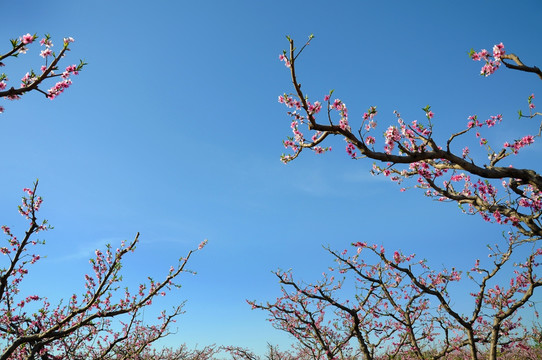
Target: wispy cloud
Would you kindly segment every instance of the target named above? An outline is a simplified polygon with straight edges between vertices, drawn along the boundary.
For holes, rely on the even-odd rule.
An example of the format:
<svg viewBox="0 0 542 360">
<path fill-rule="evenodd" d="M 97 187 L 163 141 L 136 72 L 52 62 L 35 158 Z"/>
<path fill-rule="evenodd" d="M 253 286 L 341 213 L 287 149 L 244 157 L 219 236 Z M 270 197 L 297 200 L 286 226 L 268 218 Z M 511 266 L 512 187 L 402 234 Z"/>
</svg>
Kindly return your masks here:
<svg viewBox="0 0 542 360">
<path fill-rule="evenodd" d="M 63 262 L 67 261 L 82 260 L 87 260 L 94 256 L 95 250 L 99 249 L 101 250 L 105 249 L 107 244 L 110 244 L 114 247 L 120 245 L 120 242 L 126 239 L 118 238 L 103 238 L 97 240 L 91 243 L 82 244 L 74 248 L 72 253 L 56 258 L 51 258 L 52 261 Z"/>
</svg>

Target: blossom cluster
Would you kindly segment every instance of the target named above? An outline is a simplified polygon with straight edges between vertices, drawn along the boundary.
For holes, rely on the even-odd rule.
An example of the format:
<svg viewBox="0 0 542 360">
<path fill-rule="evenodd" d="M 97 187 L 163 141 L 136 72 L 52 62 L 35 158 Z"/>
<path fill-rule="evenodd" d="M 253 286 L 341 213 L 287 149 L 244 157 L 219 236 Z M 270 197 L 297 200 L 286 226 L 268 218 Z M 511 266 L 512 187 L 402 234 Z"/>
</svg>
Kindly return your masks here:
<svg viewBox="0 0 542 360">
<path fill-rule="evenodd" d="M 293 118 L 290 126 L 294 136 L 283 140 L 283 144 L 286 149 L 290 148 L 295 152 L 307 143 L 302 132 L 300 131 L 299 126 L 307 123 L 307 116 L 301 115 L 300 111 L 304 105 L 293 96 L 286 94 L 278 96 L 278 102 L 294 110 L 288 111 L 288 114 Z M 317 130 L 311 137 L 312 142 L 306 145 L 318 155 L 333 149 L 330 147 L 324 147 L 316 145 L 319 141 L 320 137 L 323 134 Z M 346 106 L 339 101 L 341 100 L 336 100 L 333 105 L 329 105 L 329 96 L 325 96 L 323 100 L 328 102 L 328 107 L 342 111 L 343 117 L 342 115 L 341 122 L 342 126 L 349 128 L 347 118 L 347 113 Z M 305 101 L 308 111 L 308 117 L 313 116 L 319 113 L 322 109 L 322 103 L 318 101 L 311 103 L 307 98 Z M 281 157 L 281 161 L 286 163 L 292 160 L 292 156 L 283 154 Z"/>
<path fill-rule="evenodd" d="M 482 50 L 476 53 L 473 49 L 469 54 L 471 59 L 475 61 L 479 61 L 484 60 L 485 64 L 482 68 L 480 74 L 487 77 L 495 72 L 500 66 L 502 61 L 501 58 L 505 53 L 503 42 L 499 44 L 495 44 L 493 48 L 493 52 L 492 57 L 486 49 L 482 49 Z"/>
</svg>

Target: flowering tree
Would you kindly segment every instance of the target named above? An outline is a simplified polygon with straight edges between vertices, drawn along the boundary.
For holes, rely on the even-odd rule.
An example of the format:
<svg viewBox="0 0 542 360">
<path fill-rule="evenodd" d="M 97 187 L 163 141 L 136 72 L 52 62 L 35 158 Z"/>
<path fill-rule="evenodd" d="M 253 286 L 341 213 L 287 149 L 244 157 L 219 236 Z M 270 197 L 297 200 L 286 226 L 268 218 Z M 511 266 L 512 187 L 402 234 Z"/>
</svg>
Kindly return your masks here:
<svg viewBox="0 0 542 360">
<path fill-rule="evenodd" d="M 35 238 L 39 233 L 49 229 L 46 221 L 39 221 L 37 216 L 43 199 L 36 195 L 37 180 L 34 187 L 24 189 L 25 195 L 18 210 L 28 221 L 28 229 L 20 237 L 8 226 L 1 227 L 6 238 L 0 249 L 3 258 L 0 267 L 0 360 L 15 359 L 39 359 L 43 360 L 66 359 L 210 359 L 217 350 L 215 346 L 208 346 L 200 350 L 189 350 L 183 345 L 176 349 L 152 349 L 149 345 L 170 333 L 169 327 L 182 312 L 182 303 L 170 311 L 161 313 L 156 324 L 147 326 L 140 319 L 141 310 L 152 304 L 155 298 L 180 287 L 179 279 L 192 253 L 204 247 L 206 240 L 199 245 L 198 249 L 190 251 L 158 281 L 149 278 L 148 282 L 140 284 L 137 290 L 121 289 L 122 278 L 121 273 L 123 259 L 137 248 L 139 233 L 132 242 L 123 242 L 115 251 L 109 244 L 104 251 L 96 250 L 95 257 L 90 260 L 92 271 L 85 276 L 84 291 L 71 297 L 57 305 L 53 305 L 43 296 L 37 293 L 22 294 L 19 287 L 33 264 L 40 260 L 40 256 L 34 251 L 35 247 L 45 243 Z M 52 50 L 53 44 L 48 34 L 40 42 L 44 48 L 40 55 L 46 60 L 39 75 L 32 70 L 23 77 L 18 88 L 7 86 L 8 77 L 4 74 L 0 74 L 0 97 L 14 100 L 31 91 L 37 91 L 52 100 L 71 85 L 70 75 L 76 75 L 86 64 L 82 61 L 77 65 L 68 65 L 61 74 L 56 74 L 60 62 L 74 40 L 65 37 L 61 51 L 56 55 Z M 27 34 L 16 40 L 11 40 L 12 49 L 0 57 L 0 61 L 26 53 L 27 46 L 37 39 L 36 35 Z M 60 76 L 60 81 L 46 91 L 39 88 L 46 80 Z"/>
<path fill-rule="evenodd" d="M 29 226 L 22 238 L 17 237 L 8 226 L 1 226 L 6 237 L 5 246 L 0 248 L 5 264 L 0 270 L 0 359 L 115 359 L 156 358 L 157 350 L 149 349 L 149 345 L 170 333 L 169 326 L 182 313 L 183 303 L 168 313 L 164 312 L 158 317 L 159 325 L 145 325 L 139 319 L 141 310 L 150 305 L 157 296 L 165 296 L 167 292 L 180 287 L 179 278 L 194 250 L 189 252 L 186 257 L 180 258 L 176 267 L 172 266 L 161 281 L 150 279 L 147 284 L 141 284 L 135 293 L 127 289 L 120 291 L 122 262 L 125 256 L 136 249 L 139 234 L 129 243 L 124 242 L 115 251 L 108 245 L 104 251 L 96 250 L 95 257 L 91 259 L 92 273 L 85 276 L 85 290 L 81 295 L 73 294 L 66 302 L 54 306 L 44 297 L 37 294 L 20 294 L 19 286 L 28 272 L 30 266 L 40 260 L 40 256 L 32 252 L 32 247 L 44 243 L 35 239 L 36 234 L 48 229 L 46 222 L 38 222 L 37 214 L 43 200 L 35 194 L 36 184 L 33 189 L 24 189 L 26 194 L 18 211 L 29 221 Z M 190 359 L 185 347 L 174 350 L 161 350 L 162 359 Z M 206 347 L 204 353 L 213 353 L 214 347 Z M 206 245 L 204 240 L 197 250 Z M 112 321 L 118 319 L 117 324 Z"/>
<path fill-rule="evenodd" d="M 262 304 L 248 302 L 255 308 L 267 310 L 275 327 L 290 333 L 306 348 L 312 350 L 313 358 L 342 359 L 355 358 L 360 355 L 365 359 L 376 359 L 385 352 L 389 358 L 440 359 L 452 354 L 476 359 L 488 349 L 496 355 L 498 345 L 501 354 L 507 352 L 528 357 L 536 351 L 525 341 L 531 333 L 523 326 L 521 317 L 517 316 L 517 310 L 529 302 L 536 287 L 542 286 L 542 280 L 537 280 L 534 271 L 539 264 L 537 260 L 542 253 L 539 249 L 522 263 L 517 264 L 509 286 L 489 286 L 499 271 L 509 260 L 514 248 L 513 242 L 503 251 L 497 250 L 492 254 L 497 258 L 490 268 L 481 267 L 478 261 L 467 276 L 475 283 L 476 290 L 471 293 L 473 301 L 471 314 L 462 314 L 455 308 L 449 294 L 449 288 L 461 280 L 462 274 L 455 269 L 437 272 L 429 269 L 425 260 L 415 261 L 415 255 L 405 255 L 397 251 L 389 258 L 383 248 L 358 242 L 353 245 L 355 252 L 348 257 L 348 251 L 338 252 L 327 249 L 336 261 L 336 266 L 329 269 L 330 275 L 325 274 L 323 279 L 311 285 L 295 281 L 291 272 L 276 271 L 276 275 L 282 285 L 282 296 L 272 303 Z M 345 281 L 356 288 L 354 299 L 340 294 Z"/>
<path fill-rule="evenodd" d="M 53 99 L 59 95 L 71 85 L 71 75 L 77 75 L 86 64 L 81 60 L 78 65 L 68 65 L 61 74 L 54 73 L 59 69 L 58 64 L 65 54 L 69 49 L 70 44 L 74 42 L 72 37 L 64 38 L 62 48 L 57 55 L 52 49 L 53 45 L 50 35 L 47 35 L 39 41 L 44 48 L 39 55 L 45 59 L 45 63 L 41 66 L 38 74 L 31 69 L 22 79 L 19 87 L 10 86 L 6 85 L 9 80 L 5 73 L 0 74 L 0 97 L 10 100 L 17 100 L 25 94 L 31 91 L 36 91 L 42 93 L 49 99 Z M 17 39 L 11 39 L 12 49 L 5 53 L 0 55 L 0 67 L 6 65 L 2 62 L 11 57 L 17 57 L 21 54 L 25 54 L 28 50 L 27 46 L 33 43 L 37 39 L 37 35 L 26 34 Z M 58 77 L 62 79 L 46 91 L 42 90 L 40 87 L 45 80 Z M 0 106 L 0 113 L 4 112 L 4 108 Z"/>
<path fill-rule="evenodd" d="M 295 93 L 280 95 L 278 101 L 295 110 L 287 112 L 292 118 L 291 125 L 294 135 L 283 142 L 286 148 L 292 149 L 293 154 L 281 156 L 283 162 L 293 161 L 306 148 L 320 154 L 331 149 L 319 145 L 330 135 L 342 136 L 346 142 L 346 153 L 354 159 L 367 158 L 378 161 L 373 166 L 373 172 L 387 176 L 398 183 L 415 178 L 418 187 L 427 190 L 426 195 L 444 201 L 454 201 L 465 207 L 465 213 L 478 213 L 487 221 L 511 225 L 525 237 L 521 240 L 536 240 L 542 236 L 542 226 L 540 222 L 540 211 L 542 207 L 542 177 L 535 170 L 498 166 L 501 160 L 518 153 L 520 149 L 533 143 L 536 137 L 540 137 L 540 128 L 537 134 L 506 142 L 500 147 L 490 147 L 487 139 L 481 136 L 480 129 L 497 125 L 502 121 L 502 114 L 493 115 L 481 122 L 476 114 L 469 116 L 465 129 L 452 134 L 444 144 L 439 145 L 433 137 L 433 119 L 435 115 L 428 106 L 423 109 L 426 117 L 425 125 L 415 120 L 408 125 L 396 110 L 398 126 L 389 126 L 384 133 L 383 151 L 375 150 L 376 138 L 370 134 L 377 126 L 377 108 L 372 105 L 364 115 L 358 131 L 353 131 L 349 122 L 347 106 L 339 99 L 331 100 L 331 93 L 322 97 L 328 107 L 323 116 L 326 123 L 316 121 L 323 107 L 319 100 L 312 103 L 301 90 L 295 71 L 295 61 L 308 43 L 296 54 L 293 39 L 290 39 L 290 53 L 279 56 L 290 70 Z M 486 61 L 481 73 L 487 76 L 495 71 L 501 63 L 514 69 L 541 74 L 538 68 L 525 66 L 516 55 L 504 55 L 504 48 L 502 44 L 495 46 L 493 58 L 484 50 L 478 53 L 472 52 L 472 59 Z M 481 145 L 489 151 L 486 160 L 476 160 L 469 156 L 470 150 L 467 146 L 457 153 L 452 146 L 454 139 L 474 131 Z M 534 112 L 533 94 L 528 99 L 529 115 L 525 115 L 520 111 L 520 117 L 534 118 L 542 113 Z M 306 127 L 313 135 L 307 140 L 301 130 L 302 125 Z M 505 195 L 501 197 L 497 185 L 490 180 L 499 180 Z M 519 65 L 508 64 L 505 59 L 514 59 Z M 335 111 L 339 114 L 338 124 L 332 116 Z"/>
<path fill-rule="evenodd" d="M 426 263 L 396 251 L 389 257 L 383 248 L 363 243 L 352 244 L 356 250 L 354 254 L 326 249 L 338 264 L 329 270 L 340 275 L 325 275 L 322 281 L 312 284 L 295 281 L 291 272 L 276 271 L 276 275 L 282 285 L 282 295 L 275 302 L 264 304 L 249 302 L 253 307 L 268 311 L 274 326 L 291 334 L 305 347 L 314 351 L 314 358 L 343 359 L 360 354 L 366 359 L 381 357 L 398 358 L 441 358 L 453 355 L 477 360 L 483 352 L 491 359 L 508 354 L 530 356 L 535 349 L 526 341 L 531 335 L 522 325 L 518 310 L 530 302 L 535 289 L 542 285 L 536 274 L 542 249 L 534 247 L 530 256 L 515 263 L 509 286 L 494 284 L 497 274 L 510 265 L 514 250 L 521 246 L 535 245 L 542 237 L 542 176 L 535 170 L 499 165 L 502 160 L 516 154 L 541 136 L 542 126 L 534 134 L 511 140 L 500 146 L 491 145 L 481 134 L 484 128 L 496 126 L 503 121 L 502 115 L 496 113 L 483 122 L 475 115 L 470 115 L 464 128 L 450 135 L 445 143 L 438 143 L 433 136 L 433 123 L 435 116 L 429 105 L 423 108 L 426 120 L 406 122 L 396 110 L 397 124 L 389 126 L 384 132 L 382 150 L 377 150 L 377 140 L 373 134 L 378 125 L 376 106 L 371 106 L 364 115 L 358 130 L 353 130 L 349 120 L 347 106 L 339 99 L 331 100 L 332 92 L 324 96 L 322 101 L 311 102 L 302 90 L 296 74 L 296 60 L 312 39 L 313 35 L 298 51 L 289 37 L 290 49 L 279 56 L 290 72 L 294 93 L 279 95 L 279 102 L 288 106 L 293 134 L 282 143 L 293 152 L 280 157 L 286 164 L 300 155 L 303 150 L 311 150 L 318 154 L 332 150 L 322 145 L 329 136 L 340 136 L 346 141 L 346 154 L 353 159 L 374 159 L 372 173 L 385 175 L 399 185 L 414 180 L 415 187 L 425 190 L 425 195 L 441 201 L 456 202 L 466 214 L 480 214 L 485 221 L 508 226 L 510 230 L 503 246 L 490 247 L 492 264 L 483 267 L 478 260 L 466 275 L 474 284 L 472 313 L 462 315 L 452 304 L 448 288 L 462 279 L 462 273 L 456 269 L 437 271 L 431 270 Z M 501 66 L 542 76 L 540 68 L 527 66 L 514 54 L 506 54 L 503 43 L 494 46 L 492 54 L 485 50 L 470 53 L 471 59 L 484 62 L 480 75 L 489 76 Z M 457 139 L 473 132 L 477 141 L 487 152 L 487 157 L 479 159 L 472 155 L 469 147 L 457 150 L 455 144 Z M 528 115 L 519 110 L 519 117 L 532 119 L 541 114 L 535 111 L 534 94 L 528 97 Z M 344 299 L 340 294 L 345 282 L 356 287 L 355 299 Z"/>
</svg>

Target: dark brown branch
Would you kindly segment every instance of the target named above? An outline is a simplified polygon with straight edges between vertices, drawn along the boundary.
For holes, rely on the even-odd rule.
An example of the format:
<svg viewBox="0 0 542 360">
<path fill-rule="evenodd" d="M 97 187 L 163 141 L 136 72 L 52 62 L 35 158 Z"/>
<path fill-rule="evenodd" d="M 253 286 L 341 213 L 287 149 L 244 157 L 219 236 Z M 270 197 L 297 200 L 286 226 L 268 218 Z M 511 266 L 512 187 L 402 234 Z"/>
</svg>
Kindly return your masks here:
<svg viewBox="0 0 542 360">
<path fill-rule="evenodd" d="M 505 54 L 501 56 L 502 62 L 506 67 L 512 69 L 521 71 L 534 73 L 538 75 L 538 76 L 542 81 L 542 72 L 539 68 L 535 66 L 531 67 L 527 66 L 524 64 L 522 62 L 515 54 Z M 513 64 L 508 62 L 504 61 L 504 59 L 515 61 L 516 65 Z"/>
</svg>

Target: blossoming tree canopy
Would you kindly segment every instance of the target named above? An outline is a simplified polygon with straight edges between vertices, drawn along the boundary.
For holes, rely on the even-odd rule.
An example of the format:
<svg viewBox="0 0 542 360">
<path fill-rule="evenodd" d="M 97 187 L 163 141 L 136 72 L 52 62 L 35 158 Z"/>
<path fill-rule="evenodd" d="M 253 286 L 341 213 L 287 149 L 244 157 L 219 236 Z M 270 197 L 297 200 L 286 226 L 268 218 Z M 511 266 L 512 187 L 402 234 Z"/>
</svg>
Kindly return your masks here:
<svg viewBox="0 0 542 360">
<path fill-rule="evenodd" d="M 386 176 L 399 185 L 410 179 L 416 180 L 414 186 L 425 190 L 426 195 L 442 201 L 453 201 L 459 204 L 463 211 L 470 214 L 478 213 L 487 221 L 513 225 L 523 236 L 523 240 L 538 239 L 542 236 L 542 224 L 539 216 L 542 206 L 542 177 L 536 170 L 516 168 L 512 166 L 501 165 L 501 160 L 517 154 L 521 149 L 534 143 L 535 139 L 540 137 L 542 127 L 536 127 L 533 133 L 499 144 L 491 144 L 483 135 L 483 130 L 499 125 L 503 120 L 502 114 L 493 114 L 484 119 L 475 114 L 467 115 L 464 127 L 449 136 L 447 141 L 439 143 L 433 138 L 434 122 L 438 118 L 429 105 L 422 108 L 424 120 L 405 121 L 398 111 L 393 111 L 398 125 L 389 125 L 383 134 L 382 150 L 378 150 L 378 136 L 374 134 L 377 124 L 377 106 L 370 106 L 354 130 L 350 120 L 347 106 L 341 99 L 332 99 L 333 91 L 323 96 L 321 101 L 311 101 L 308 95 L 302 91 L 296 73 L 296 60 L 313 39 L 312 35 L 300 50 L 296 51 L 293 40 L 289 37 L 290 49 L 279 56 L 289 70 L 294 88 L 294 93 L 280 95 L 278 101 L 288 107 L 293 135 L 282 142 L 292 153 L 282 155 L 281 160 L 286 164 L 299 156 L 303 150 L 311 150 L 318 154 L 330 151 L 331 147 L 321 146 L 330 135 L 342 136 L 346 143 L 345 148 L 347 155 L 353 159 L 369 158 L 375 161 L 372 172 Z M 502 43 L 494 46 L 492 55 L 486 50 L 470 53 L 471 59 L 485 62 L 481 70 L 483 76 L 490 76 L 503 64 L 509 68 L 536 74 L 542 79 L 540 68 L 525 66 L 515 54 L 507 54 Z M 479 146 L 487 151 L 486 159 L 476 159 L 472 156 L 470 147 L 466 146 L 459 151 L 454 150 L 454 141 L 470 134 L 474 135 Z M 541 114 L 535 111 L 534 93 L 527 96 L 527 110 L 519 112 L 519 117 L 532 119 Z"/>
<path fill-rule="evenodd" d="M 193 252 L 200 250 L 207 244 L 206 240 L 200 243 L 197 249 L 188 252 L 186 256 L 180 258 L 176 266 L 171 266 L 160 282 L 149 278 L 148 283 L 141 283 L 136 291 L 121 286 L 123 280 L 121 272 L 123 262 L 128 254 L 135 251 L 139 240 L 139 233 L 131 242 L 123 242 L 115 251 L 109 244 L 104 251 L 98 249 L 90 260 L 92 271 L 84 277 L 84 289 L 81 295 L 73 293 L 69 298 L 55 306 L 41 293 L 21 294 L 21 284 L 32 266 L 42 258 L 32 251 L 37 246 L 45 243 L 35 239 L 37 234 L 50 229 L 46 221 L 38 222 L 38 213 L 43 201 L 36 193 L 37 181 L 33 188 L 25 188 L 19 213 L 29 221 L 29 227 L 21 238 L 8 226 L 1 227 L 6 238 L 0 251 L 3 255 L 0 270 L 0 359 L 49 359 L 82 358 L 87 359 L 122 358 L 153 358 L 152 354 L 158 354 L 149 345 L 170 334 L 170 326 L 183 311 L 183 301 L 169 312 L 163 311 L 158 317 L 158 324 L 149 325 L 142 322 L 141 315 L 143 309 L 151 305 L 158 296 L 165 296 L 175 288 L 180 288 L 179 275 L 190 271 L 184 268 Z M 171 353 L 171 359 L 177 351 L 164 349 L 161 353 Z M 214 347 L 205 347 L 209 354 L 214 353 Z M 179 351 L 184 354 L 187 350 L 181 347 Z"/>
</svg>

